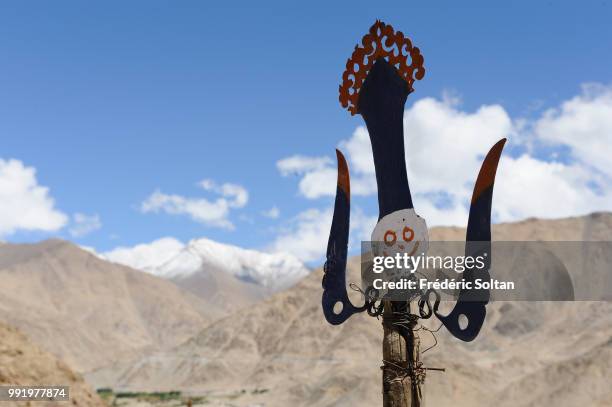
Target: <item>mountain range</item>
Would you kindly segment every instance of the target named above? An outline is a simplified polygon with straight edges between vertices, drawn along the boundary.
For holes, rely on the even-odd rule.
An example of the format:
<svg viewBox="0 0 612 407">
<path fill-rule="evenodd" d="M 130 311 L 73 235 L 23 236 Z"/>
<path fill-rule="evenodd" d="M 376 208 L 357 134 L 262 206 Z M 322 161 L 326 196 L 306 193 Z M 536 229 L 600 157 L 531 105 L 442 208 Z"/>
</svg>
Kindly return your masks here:
<svg viewBox="0 0 612 407">
<path fill-rule="evenodd" d="M 119 362 L 109 371 L 93 372 L 86 378 L 97 385 L 107 385 L 122 389 L 178 389 L 198 393 L 233 395 L 232 405 L 299 406 L 381 405 L 380 376 L 382 327 L 376 318 L 358 315 L 339 326 L 328 325 L 323 318 L 320 306 L 322 272 L 318 269 L 295 286 L 255 305 L 214 322 L 187 341 L 170 350 L 160 351 L 134 361 Z M 478 339 L 469 343 L 459 342 L 442 329 L 434 335 L 424 330 L 420 330 L 424 348 L 438 344 L 423 355 L 425 366 L 446 368 L 445 372 L 428 372 L 426 386 L 427 405 L 484 406 L 494 404 L 504 406 L 574 406 L 578 405 L 609 406 L 612 402 L 609 380 L 612 375 L 612 304 L 608 302 L 497 302 L 489 304 L 486 322 Z M 493 232 L 495 240 L 612 240 L 612 214 L 600 213 L 582 217 L 553 220 L 530 219 L 519 223 L 495 225 Z M 460 228 L 435 228 L 431 230 L 431 240 L 460 240 L 466 232 Z M 352 280 L 358 279 L 359 259 L 354 257 L 349 264 Z M 437 328 L 439 323 L 430 320 L 423 324 L 431 329 Z"/>
<path fill-rule="evenodd" d="M 212 269 L 223 271 L 245 282 L 255 284 L 272 291 L 277 291 L 290 287 L 308 274 L 309 270 L 298 258 L 288 253 L 269 253 L 241 248 L 236 246 L 220 243 L 204 238 L 192 240 L 185 245 L 173 238 L 162 238 L 147 245 L 143 244 L 130 248 L 120 248 L 101 254 L 101 258 L 147 272 L 163 278 L 177 280 L 188 278 L 198 273 Z"/>
<path fill-rule="evenodd" d="M 0 304 L 0 321 L 17 328 L 46 353 L 56 358 L 95 388 L 108 387 L 118 390 L 174 390 L 207 395 L 208 405 L 263 406 L 343 406 L 380 404 L 381 322 L 364 314 L 354 316 L 339 327 L 326 324 L 320 307 L 322 270 L 302 273 L 306 276 L 292 286 L 269 295 L 280 288 L 265 284 L 264 268 L 248 270 L 245 259 L 236 262 L 235 274 L 223 268 L 229 255 L 207 241 L 201 245 L 175 245 L 167 257 L 162 250 L 142 254 L 144 272 L 104 259 L 66 241 L 50 240 L 35 244 L 0 244 L 0 287 L 4 296 Z M 495 404 L 503 406 L 612 406 L 609 379 L 612 375 L 612 303 L 606 302 L 495 302 L 488 305 L 487 318 L 481 335 L 472 343 L 459 342 L 442 329 L 434 335 L 422 329 L 423 348 L 438 344 L 423 355 L 425 366 L 446 368 L 445 372 L 429 371 L 426 383 L 426 401 L 429 405 L 480 406 Z M 612 213 L 598 213 L 586 216 L 554 220 L 530 220 L 493 226 L 494 240 L 533 240 L 612 241 Z M 431 228 L 431 240 L 464 240 L 464 228 Z M 184 267 L 190 272 L 160 272 L 159 264 L 177 264 L 184 253 L 187 259 L 197 259 L 198 268 Z M 352 258 L 349 263 L 349 281 L 358 281 L 360 258 Z M 5 364 L 19 363 L 21 356 L 7 349 L 3 356 L 13 358 Z M 253 295 L 240 303 L 239 299 L 262 287 L 270 291 Z M 610 264 L 609 253 L 600 253 L 602 263 Z M 439 323 L 429 319 L 424 325 L 436 329 Z M 361 301 L 359 293 L 349 291 L 355 303 Z M 212 259 L 218 251 L 225 260 L 215 263 Z"/>
<path fill-rule="evenodd" d="M 108 364 L 112 361 L 155 350 L 174 346 L 187 339 L 206 325 L 220 316 L 219 311 L 196 296 L 163 279 L 123 266 L 106 262 L 69 242 L 53 239 L 34 244 L 5 244 L 0 247 L 0 287 L 2 294 L 0 305 L 0 320 L 18 328 L 43 348 L 57 356 L 78 372 L 85 372 Z"/>
</svg>

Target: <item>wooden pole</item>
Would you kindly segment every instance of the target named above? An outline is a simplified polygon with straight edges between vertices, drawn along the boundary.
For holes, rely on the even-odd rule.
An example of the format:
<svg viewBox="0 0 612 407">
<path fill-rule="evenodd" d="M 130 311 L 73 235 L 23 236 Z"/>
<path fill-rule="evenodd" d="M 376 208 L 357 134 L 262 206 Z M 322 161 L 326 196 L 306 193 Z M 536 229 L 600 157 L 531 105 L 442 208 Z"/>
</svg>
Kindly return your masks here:
<svg viewBox="0 0 612 407">
<path fill-rule="evenodd" d="M 410 305 L 406 303 L 384 301 L 383 326 L 384 330 L 383 343 L 383 360 L 382 373 L 383 407 L 422 407 L 423 396 L 422 389 L 424 378 L 424 373 L 419 360 L 420 340 L 417 334 L 413 330 L 416 324 L 416 318 L 410 317 Z"/>
</svg>

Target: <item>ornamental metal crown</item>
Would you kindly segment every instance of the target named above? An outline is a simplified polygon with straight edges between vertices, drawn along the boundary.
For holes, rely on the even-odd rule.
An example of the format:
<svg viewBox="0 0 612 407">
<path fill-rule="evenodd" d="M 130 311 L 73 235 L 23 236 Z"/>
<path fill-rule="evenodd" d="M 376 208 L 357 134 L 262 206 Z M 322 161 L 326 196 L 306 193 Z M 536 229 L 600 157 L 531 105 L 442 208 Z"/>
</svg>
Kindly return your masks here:
<svg viewBox="0 0 612 407">
<path fill-rule="evenodd" d="M 351 57 L 347 60 L 346 67 L 342 77 L 342 83 L 339 87 L 339 99 L 342 106 L 350 111 L 352 115 L 359 113 L 358 103 L 360 90 L 367 75 L 376 60 L 383 58 L 397 69 L 398 74 L 405 80 L 410 93 L 413 89 L 412 86 L 415 80 L 420 80 L 425 76 L 424 60 L 419 48 L 413 46 L 411 41 L 400 31 L 395 31 L 392 26 L 378 20 L 370 27 L 369 32 L 362 38 L 361 45 L 356 45 Z"/>
</svg>

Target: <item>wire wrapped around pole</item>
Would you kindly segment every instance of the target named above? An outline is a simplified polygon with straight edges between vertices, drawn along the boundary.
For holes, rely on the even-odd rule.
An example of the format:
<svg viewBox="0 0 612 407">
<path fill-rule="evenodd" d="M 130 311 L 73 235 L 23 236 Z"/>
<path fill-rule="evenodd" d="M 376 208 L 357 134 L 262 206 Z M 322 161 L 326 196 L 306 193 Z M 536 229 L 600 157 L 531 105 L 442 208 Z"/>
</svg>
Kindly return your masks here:
<svg viewBox="0 0 612 407">
<path fill-rule="evenodd" d="M 398 302 L 384 301 L 384 310 L 382 315 L 384 332 L 383 343 L 383 360 L 382 373 L 383 395 L 383 407 L 422 407 L 423 393 L 422 389 L 425 378 L 425 371 L 419 359 L 420 345 L 420 339 L 415 330 L 419 317 L 410 313 L 410 305 L 406 302 Z"/>
</svg>

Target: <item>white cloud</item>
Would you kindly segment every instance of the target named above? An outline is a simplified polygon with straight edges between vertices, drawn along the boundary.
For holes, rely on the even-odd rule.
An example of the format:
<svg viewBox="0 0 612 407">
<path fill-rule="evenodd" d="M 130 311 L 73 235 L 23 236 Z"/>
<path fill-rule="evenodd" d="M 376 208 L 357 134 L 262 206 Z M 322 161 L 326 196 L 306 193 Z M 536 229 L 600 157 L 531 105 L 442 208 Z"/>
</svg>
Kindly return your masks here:
<svg viewBox="0 0 612 407">
<path fill-rule="evenodd" d="M 249 197 L 248 192 L 244 187 L 236 184 L 226 183 L 218 185 L 213 181 L 209 179 L 204 179 L 199 184 L 204 190 L 211 191 L 216 193 L 228 199 L 228 205 L 233 208 L 240 208 L 245 206 L 248 202 Z"/>
<path fill-rule="evenodd" d="M 174 194 L 166 194 L 158 190 L 154 192 L 146 199 L 142 202 L 140 210 L 144 213 L 156 213 L 163 212 L 172 215 L 187 215 L 193 220 L 204 225 L 226 229 L 234 229 L 234 225 L 229 219 L 230 209 L 244 207 L 248 201 L 248 191 L 242 186 L 235 184 L 226 183 L 218 185 L 212 180 L 206 179 L 197 184 L 204 190 L 218 194 L 221 196 L 213 201 L 203 198 L 192 198 Z"/>
<path fill-rule="evenodd" d="M 277 161 L 277 167 L 283 177 L 292 174 L 301 176 L 298 187 L 299 193 L 309 199 L 315 199 L 324 196 L 335 196 L 337 171 L 336 162 L 328 157 L 309 157 L 296 155 Z M 366 129 L 360 126 L 355 131 L 352 138 L 341 142 L 341 150 L 351 158 L 351 194 L 366 196 L 376 192 L 376 185 L 373 161 L 368 133 Z"/>
<path fill-rule="evenodd" d="M 560 144 L 568 146 L 571 150 L 572 156 L 585 165 L 594 167 L 608 176 L 612 178 L 612 87 L 594 84 L 583 85 L 583 90 L 581 94 L 561 104 L 559 108 L 547 110 L 534 126 L 535 134 L 541 139 L 556 145 Z"/>
<path fill-rule="evenodd" d="M 612 186 L 583 166 L 576 164 L 569 165 L 556 162 L 546 162 L 525 154 L 517 158 L 503 157 L 498 170 L 499 175 L 496 181 L 494 197 L 494 210 L 499 221 L 512 221 L 529 217 L 555 218 L 587 214 L 594 211 L 612 210 Z M 591 187 L 593 182 L 604 186 L 605 190 L 600 193 Z"/>
<path fill-rule="evenodd" d="M 404 115 L 404 124 L 406 159 L 411 189 L 415 194 L 428 194 L 443 191 L 452 193 L 459 197 L 463 197 L 473 184 L 484 156 L 493 144 L 502 138 L 510 136 L 513 130 L 511 119 L 500 105 L 483 106 L 473 113 L 462 112 L 448 102 L 438 101 L 432 98 L 418 100 Z M 468 183 L 469 188 L 465 188 Z"/>
<path fill-rule="evenodd" d="M 169 195 L 157 190 L 146 199 L 141 205 L 141 209 L 143 213 L 156 213 L 163 212 L 173 215 L 187 215 L 193 220 L 202 224 L 227 229 L 233 229 L 233 224 L 228 220 L 229 210 L 229 205 L 227 200 L 221 198 L 212 202 L 202 198 L 189 198 L 178 195 Z"/>
<path fill-rule="evenodd" d="M 294 174 L 300 175 L 305 173 L 323 168 L 330 164 L 333 161 L 328 157 L 310 157 L 299 155 L 295 155 L 283 159 L 277 162 L 277 167 L 283 176 Z"/>
<path fill-rule="evenodd" d="M 36 231 L 55 231 L 60 229 L 68 222 L 68 217 L 63 213 L 55 208 L 55 201 L 49 194 L 49 189 L 38 184 L 35 168 L 25 166 L 21 161 L 13 159 L 5 160 L 0 158 L 0 237 L 12 234 L 19 230 Z"/>
<path fill-rule="evenodd" d="M 300 213 L 289 222 L 279 233 L 269 249 L 274 252 L 288 252 L 305 262 L 310 262 L 322 259 L 325 254 L 334 208 L 320 209 L 311 208 Z M 371 232 L 377 222 L 377 217 L 369 217 L 357 208 L 351 212 L 350 231 L 350 246 L 359 245 L 361 240 L 369 240 Z"/>
<path fill-rule="evenodd" d="M 69 231 L 72 237 L 82 237 L 92 232 L 101 228 L 102 224 L 100 218 L 98 214 L 88 215 L 80 213 L 75 213 L 73 216 L 71 229 L 70 227 Z"/>
<path fill-rule="evenodd" d="M 276 206 L 274 206 L 269 209 L 261 212 L 262 216 L 272 219 L 276 219 L 279 218 L 280 214 L 280 211 L 278 207 Z"/>
<path fill-rule="evenodd" d="M 337 173 L 336 169 L 330 166 L 305 173 L 299 184 L 299 190 L 302 195 L 310 199 L 314 199 L 323 196 L 330 196 L 336 193 L 336 181 Z"/>
<path fill-rule="evenodd" d="M 374 168 L 374 164 L 370 141 L 368 132 L 365 126 L 359 126 L 354 132 L 351 138 L 340 142 L 340 150 L 350 158 L 351 167 L 351 171 L 361 174 L 375 174 Z"/>
<path fill-rule="evenodd" d="M 518 155 L 507 147 L 499 167 L 494 200 L 494 217 L 496 221 L 512 221 L 534 216 L 546 218 L 577 215 L 599 210 L 612 210 L 612 94 L 612 87 L 586 85 L 581 94 L 561 104 L 559 108 L 548 110 L 537 120 L 531 122 L 521 118 L 513 120 L 501 105 L 485 105 L 472 112 L 460 110 L 458 98 L 445 96 L 441 100 L 426 98 L 417 101 L 404 113 L 404 124 L 407 170 L 416 210 L 428 221 L 428 225 L 466 225 L 470 198 L 483 157 L 494 143 L 505 137 L 509 138 L 508 146 L 524 152 Z M 367 129 L 360 125 L 350 138 L 339 143 L 348 160 L 351 174 L 351 192 L 355 195 L 374 195 L 376 191 L 372 153 Z M 335 195 L 336 171 L 335 166 L 330 158 L 316 157 L 319 166 L 303 166 L 299 183 L 300 194 L 310 199 Z M 545 144 L 554 151 L 545 157 L 537 151 Z M 559 161 L 564 149 L 570 153 L 571 161 Z M 300 156 L 302 162 L 308 162 L 308 157 Z"/>
<path fill-rule="evenodd" d="M 329 235 L 329 230 L 331 223 L 332 213 L 330 209 L 322 210 L 312 208 L 302 212 L 292 219 L 289 225 L 280 232 L 270 248 L 271 251 L 284 251 L 289 252 L 303 261 L 312 261 L 320 258 L 325 253 L 326 241 L 325 236 Z"/>
</svg>

